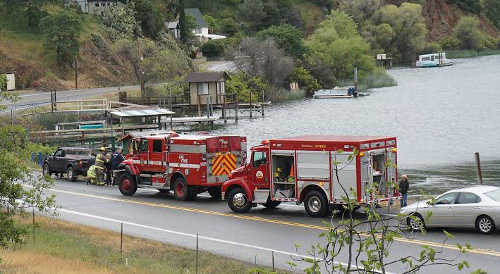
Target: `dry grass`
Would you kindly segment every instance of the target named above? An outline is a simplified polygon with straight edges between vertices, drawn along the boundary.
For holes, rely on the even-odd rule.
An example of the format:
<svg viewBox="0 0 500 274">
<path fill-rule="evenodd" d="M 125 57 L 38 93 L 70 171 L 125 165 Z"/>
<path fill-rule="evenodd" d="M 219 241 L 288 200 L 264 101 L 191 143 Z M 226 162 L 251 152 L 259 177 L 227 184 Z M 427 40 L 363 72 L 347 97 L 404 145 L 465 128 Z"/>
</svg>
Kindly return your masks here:
<svg viewBox="0 0 500 274">
<path fill-rule="evenodd" d="M 75 259 L 66 259 L 45 254 L 38 254 L 34 251 L 22 250 L 8 251 L 0 250 L 0 256 L 3 262 L 2 267 L 2 273 L 8 274 L 27 273 L 53 274 L 92 273 L 100 274 L 111 273 L 117 273 L 116 271 L 112 271 L 105 267 L 88 263 Z"/>
<path fill-rule="evenodd" d="M 159 242 L 124 235 L 124 256 L 128 262 L 126 266 L 120 256 L 120 234 L 114 232 L 62 221 L 51 218 L 37 216 L 37 227 L 35 241 L 28 237 L 25 244 L 6 250 L 0 250 L 0 257 L 2 261 L 0 268 L 2 274 L 19 273 L 138 273 L 194 273 L 195 251 Z M 199 261 L 200 273 L 249 273 L 253 266 L 239 261 L 222 257 L 206 252 L 200 252 Z M 31 218 L 18 218 L 19 223 L 26 226 L 30 226 Z"/>
</svg>

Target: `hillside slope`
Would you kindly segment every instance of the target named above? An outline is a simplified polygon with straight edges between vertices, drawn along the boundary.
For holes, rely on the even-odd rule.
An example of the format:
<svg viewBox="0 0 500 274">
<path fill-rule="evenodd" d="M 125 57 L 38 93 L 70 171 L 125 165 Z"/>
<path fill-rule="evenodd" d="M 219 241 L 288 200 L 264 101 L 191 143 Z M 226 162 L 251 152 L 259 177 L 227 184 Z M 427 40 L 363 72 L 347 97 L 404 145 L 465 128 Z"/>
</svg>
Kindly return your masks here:
<svg viewBox="0 0 500 274">
<path fill-rule="evenodd" d="M 423 0 L 423 16 L 425 17 L 427 29 L 429 30 L 426 38 L 430 41 L 435 41 L 452 34 L 453 33 L 453 29 L 461 17 L 465 15 L 471 15 L 456 6 L 457 5 L 452 4 L 446 0 Z M 496 37 L 500 36 L 498 30 L 483 16 L 479 16 L 482 31 L 492 36 Z M 394 4 L 399 5 L 404 2 L 410 2 L 407 0 L 386 0 L 386 4 Z"/>
</svg>

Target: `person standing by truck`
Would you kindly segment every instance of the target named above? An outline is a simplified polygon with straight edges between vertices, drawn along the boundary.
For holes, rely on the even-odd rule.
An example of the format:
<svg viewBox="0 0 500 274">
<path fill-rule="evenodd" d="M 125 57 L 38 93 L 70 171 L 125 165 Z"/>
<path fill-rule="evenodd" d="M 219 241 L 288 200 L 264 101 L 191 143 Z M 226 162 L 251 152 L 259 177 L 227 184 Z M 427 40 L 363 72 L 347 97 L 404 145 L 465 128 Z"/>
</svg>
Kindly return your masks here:
<svg viewBox="0 0 500 274">
<path fill-rule="evenodd" d="M 103 185 L 105 184 L 104 180 L 105 164 L 107 161 L 105 154 L 106 150 L 105 147 L 101 147 L 99 152 L 96 157 L 95 163 L 96 179 L 96 184 L 99 185 Z"/>
<path fill-rule="evenodd" d="M 401 179 L 399 182 L 399 193 L 402 195 L 401 200 L 401 208 L 407 206 L 407 195 L 409 188 L 409 184 L 407 175 L 403 175 L 402 174 Z"/>
<path fill-rule="evenodd" d="M 123 162 L 125 159 L 122 153 L 122 148 L 119 147 L 113 154 L 111 158 L 111 173 L 112 173 L 116 170 L 118 170 L 118 168 L 121 162 Z M 112 174 L 112 175 L 114 179 L 114 174 Z M 114 185 L 114 180 L 113 183 Z"/>
</svg>

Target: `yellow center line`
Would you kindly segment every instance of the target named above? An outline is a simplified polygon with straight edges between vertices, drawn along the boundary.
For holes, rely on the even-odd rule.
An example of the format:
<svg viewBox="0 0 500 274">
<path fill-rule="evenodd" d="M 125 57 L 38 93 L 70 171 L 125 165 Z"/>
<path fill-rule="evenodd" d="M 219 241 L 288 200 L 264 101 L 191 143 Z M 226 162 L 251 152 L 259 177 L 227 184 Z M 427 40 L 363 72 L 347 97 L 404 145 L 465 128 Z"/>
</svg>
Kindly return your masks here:
<svg viewBox="0 0 500 274">
<path fill-rule="evenodd" d="M 50 189 L 51 191 L 84 197 L 134 204 L 160 208 L 165 208 L 189 212 L 228 217 L 246 220 L 284 225 L 294 227 L 306 228 L 316 230 L 328 231 L 330 229 L 325 226 L 307 224 L 295 222 L 277 220 L 254 216 L 226 213 L 216 211 L 184 207 L 150 202 L 138 201 L 116 198 L 82 193 L 56 189 Z M 404 243 L 415 244 L 423 246 L 427 246 L 459 251 L 460 249 L 454 245 L 436 242 L 398 237 L 393 240 Z M 500 251 L 489 249 L 478 249 L 474 248 L 466 252 L 470 253 L 500 257 Z M 361 234 L 364 236 L 370 236 L 367 234 Z"/>
</svg>

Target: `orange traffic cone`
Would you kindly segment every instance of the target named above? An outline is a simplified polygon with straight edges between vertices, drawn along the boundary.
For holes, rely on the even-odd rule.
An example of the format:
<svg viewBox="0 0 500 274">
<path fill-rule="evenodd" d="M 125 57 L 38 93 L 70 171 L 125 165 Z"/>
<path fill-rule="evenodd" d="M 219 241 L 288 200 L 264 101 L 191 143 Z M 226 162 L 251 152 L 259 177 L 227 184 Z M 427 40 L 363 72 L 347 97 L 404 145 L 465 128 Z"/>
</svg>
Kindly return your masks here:
<svg viewBox="0 0 500 274">
<path fill-rule="evenodd" d="M 294 177 L 294 166 L 292 165 L 290 170 L 289 177 Z"/>
</svg>

